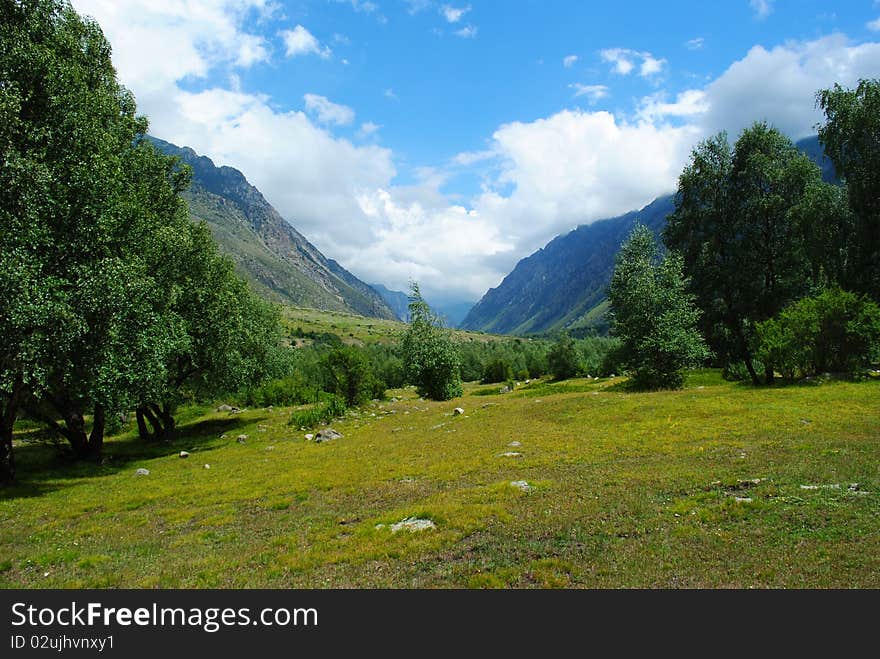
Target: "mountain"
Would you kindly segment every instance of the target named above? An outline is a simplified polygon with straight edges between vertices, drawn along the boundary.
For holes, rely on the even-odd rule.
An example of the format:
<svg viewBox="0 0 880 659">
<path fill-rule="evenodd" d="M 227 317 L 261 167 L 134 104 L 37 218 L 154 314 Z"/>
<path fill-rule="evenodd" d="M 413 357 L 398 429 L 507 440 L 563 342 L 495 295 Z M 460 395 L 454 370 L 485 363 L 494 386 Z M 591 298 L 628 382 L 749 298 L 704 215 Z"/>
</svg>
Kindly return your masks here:
<svg viewBox="0 0 880 659">
<path fill-rule="evenodd" d="M 191 188 L 182 194 L 188 204 L 191 218 L 208 224 L 222 251 L 233 259 L 238 273 L 250 281 L 256 291 L 268 298 L 304 307 L 353 313 L 376 318 L 395 319 L 395 314 L 376 291 L 346 270 L 334 260 L 327 258 L 274 209 L 256 187 L 251 185 L 240 171 L 227 166 L 217 167 L 209 157 L 200 156 L 190 148 L 177 146 L 150 136 L 151 142 L 162 152 L 176 156 L 193 169 Z"/>
<path fill-rule="evenodd" d="M 404 322 L 409 322 L 409 295 L 400 291 L 394 291 L 387 288 L 381 284 L 371 284 L 371 287 L 379 294 L 398 319 Z"/>
<path fill-rule="evenodd" d="M 604 300 L 607 286 L 614 268 L 614 255 L 638 220 L 657 233 L 664 227 L 666 217 L 673 209 L 673 199 L 671 195 L 657 199 L 639 211 L 577 227 L 569 233 L 555 238 L 546 246 L 519 262 L 497 288 L 490 289 L 461 322 L 460 328 L 506 334 L 546 333 L 576 325 Z"/>
<path fill-rule="evenodd" d="M 607 330 L 605 293 L 613 272 L 615 254 L 638 220 L 659 235 L 665 225 L 666 217 L 674 208 L 673 195 L 668 195 L 657 199 L 639 211 L 577 227 L 569 233 L 555 238 L 543 248 L 519 262 L 497 288 L 490 289 L 470 311 L 459 326 L 464 329 L 506 334 L 550 333 L 566 329 L 575 334 Z M 821 167 L 824 180 L 832 182 L 837 181 L 833 166 L 826 156 L 816 136 L 798 141 L 797 146 Z"/>
</svg>

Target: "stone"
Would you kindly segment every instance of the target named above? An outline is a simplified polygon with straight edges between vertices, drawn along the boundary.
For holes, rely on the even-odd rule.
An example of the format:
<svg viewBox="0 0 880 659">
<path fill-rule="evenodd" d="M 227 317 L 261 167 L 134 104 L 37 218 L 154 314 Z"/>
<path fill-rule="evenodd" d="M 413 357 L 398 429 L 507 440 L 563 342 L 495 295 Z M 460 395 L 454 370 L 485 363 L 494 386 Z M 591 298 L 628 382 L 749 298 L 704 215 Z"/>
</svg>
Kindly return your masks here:
<svg viewBox="0 0 880 659">
<path fill-rule="evenodd" d="M 807 490 L 832 489 L 840 489 L 840 484 L 822 484 L 820 485 L 800 485 L 800 489 Z"/>
<path fill-rule="evenodd" d="M 237 437 L 237 442 L 242 444 L 245 443 L 248 438 L 248 435 L 243 434 L 238 436 Z"/>
<path fill-rule="evenodd" d="M 188 458 L 190 455 L 190 453 L 186 451 L 180 451 L 179 456 L 181 458 Z"/>
<path fill-rule="evenodd" d="M 341 433 L 332 428 L 327 428 L 322 430 L 317 433 L 314 440 L 316 443 L 320 443 L 336 439 L 342 438 L 343 436 Z"/>
<path fill-rule="evenodd" d="M 518 489 L 524 492 L 530 492 L 533 488 L 527 481 L 523 480 L 516 481 L 511 481 L 510 484 L 511 487 Z"/>
<path fill-rule="evenodd" d="M 311 441 L 314 439 L 315 435 L 311 433 L 309 433 L 304 436 L 306 441 Z"/>
<path fill-rule="evenodd" d="M 861 487 L 862 486 L 858 483 L 853 483 L 848 486 L 848 490 L 853 492 L 860 491 Z"/>
<path fill-rule="evenodd" d="M 410 517 L 396 523 L 391 526 L 392 533 L 396 533 L 403 530 L 407 530 L 413 532 L 435 529 L 436 525 L 432 520 L 412 517 Z"/>
<path fill-rule="evenodd" d="M 234 408 L 231 406 L 227 404 L 223 404 L 216 408 L 217 413 L 218 412 L 231 412 Z"/>
<path fill-rule="evenodd" d="M 144 468 L 138 468 L 135 473 L 135 475 L 140 476 L 146 476 L 150 475 L 150 471 L 148 469 Z"/>
<path fill-rule="evenodd" d="M 503 394 L 511 392 L 511 388 L 510 387 L 505 385 L 499 390 L 501 394 Z"/>
<path fill-rule="evenodd" d="M 464 409 L 460 407 L 456 407 L 453 411 L 453 416 L 456 416 L 464 414 Z"/>
<path fill-rule="evenodd" d="M 209 470 L 211 467 L 211 465 L 206 463 L 203 466 L 204 469 Z"/>
<path fill-rule="evenodd" d="M 519 447 L 521 446 L 521 442 L 517 441 L 513 441 L 508 444 L 509 447 Z"/>
<path fill-rule="evenodd" d="M 503 453 L 498 455 L 498 457 L 522 457 L 523 454 L 519 452 L 505 452 Z"/>
<path fill-rule="evenodd" d="M 750 497 L 734 497 L 735 502 L 745 503 L 752 502 L 752 498 Z"/>
</svg>

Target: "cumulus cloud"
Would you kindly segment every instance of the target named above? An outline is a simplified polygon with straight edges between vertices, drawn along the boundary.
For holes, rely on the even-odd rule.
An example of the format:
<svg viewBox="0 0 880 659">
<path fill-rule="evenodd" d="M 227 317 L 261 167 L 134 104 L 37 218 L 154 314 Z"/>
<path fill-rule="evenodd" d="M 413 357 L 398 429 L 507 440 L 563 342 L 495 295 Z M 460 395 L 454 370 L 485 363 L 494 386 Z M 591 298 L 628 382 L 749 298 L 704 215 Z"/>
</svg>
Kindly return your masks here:
<svg viewBox="0 0 880 659">
<path fill-rule="evenodd" d="M 577 55 L 569 55 L 563 58 L 563 67 L 569 68 L 573 66 L 579 59 Z"/>
<path fill-rule="evenodd" d="M 363 122 L 358 130 L 357 135 L 362 139 L 364 139 L 375 135 L 381 128 L 381 126 L 375 123 L 371 122 Z"/>
<path fill-rule="evenodd" d="M 330 48 L 321 44 L 317 38 L 303 26 L 298 24 L 291 30 L 285 30 L 280 33 L 286 47 L 286 56 L 293 57 L 304 55 L 315 54 L 324 59 L 329 58 L 332 53 Z"/>
<path fill-rule="evenodd" d="M 660 73 L 666 64 L 666 60 L 654 57 L 650 52 L 621 48 L 612 48 L 600 50 L 600 56 L 602 60 L 612 65 L 611 71 L 616 74 L 623 75 L 629 75 L 638 67 L 639 76 L 649 77 Z"/>
<path fill-rule="evenodd" d="M 468 24 L 464 27 L 454 32 L 455 35 L 464 38 L 476 38 L 478 31 L 478 27 L 473 25 Z"/>
<path fill-rule="evenodd" d="M 464 15 L 471 11 L 471 5 L 459 8 L 446 4 L 440 7 L 440 12 L 447 22 L 452 23 L 458 23 Z"/>
<path fill-rule="evenodd" d="M 880 31 L 880 18 L 878 18 L 866 24 L 866 26 L 869 30 L 874 31 Z"/>
<path fill-rule="evenodd" d="M 575 90 L 574 96 L 577 97 L 586 96 L 590 103 L 595 103 L 608 95 L 608 86 L 598 84 L 592 85 L 587 85 L 579 83 L 572 83 L 568 87 Z"/>
<path fill-rule="evenodd" d="M 140 109 L 150 116 L 154 134 L 212 157 L 218 163 L 237 167 L 317 247 L 363 279 L 403 290 L 410 279 L 418 279 L 430 300 L 442 296 L 475 299 L 500 281 L 517 261 L 574 226 L 633 210 L 674 189 L 677 177 L 696 141 L 724 128 L 734 135 L 755 119 L 766 119 L 795 138 L 809 134 L 820 117 L 813 104 L 815 91 L 837 82 L 851 87 L 860 77 L 873 77 L 880 68 L 880 43 L 855 44 L 839 35 L 808 42 L 793 42 L 771 48 L 755 46 L 713 81 L 699 88 L 654 94 L 639 101 L 629 114 L 600 109 L 564 110 L 533 121 L 505 123 L 492 132 L 483 149 L 460 153 L 448 162 L 421 170 L 414 186 L 397 185 L 393 151 L 368 141 L 355 144 L 332 133 L 338 122 L 319 115 L 323 102 L 343 108 L 320 96 L 301 110 L 280 107 L 276 99 L 217 84 L 187 92 L 180 81 L 222 70 L 213 80 L 229 80 L 248 63 L 241 50 L 255 34 L 249 21 L 270 3 L 257 0 L 190 0 L 187 12 L 171 3 L 131 0 L 123 13 L 116 0 L 74 0 L 78 10 L 95 14 L 110 39 L 122 81 L 136 92 Z M 484 189 L 469 199 L 451 197 L 442 191 L 448 175 L 465 176 L 471 168 L 482 176 Z M 649 54 L 626 50 L 622 59 L 630 61 L 629 75 L 641 73 Z M 377 132 L 368 121 L 357 132 L 365 137 Z"/>
<path fill-rule="evenodd" d="M 351 108 L 344 105 L 336 104 L 323 96 L 307 93 L 304 97 L 306 111 L 314 115 L 320 123 L 324 124 L 341 125 L 349 125 L 354 122 L 355 113 Z"/>
<path fill-rule="evenodd" d="M 774 0 L 750 0 L 749 4 L 758 19 L 761 20 L 765 19 L 773 10 L 773 4 Z"/>
</svg>

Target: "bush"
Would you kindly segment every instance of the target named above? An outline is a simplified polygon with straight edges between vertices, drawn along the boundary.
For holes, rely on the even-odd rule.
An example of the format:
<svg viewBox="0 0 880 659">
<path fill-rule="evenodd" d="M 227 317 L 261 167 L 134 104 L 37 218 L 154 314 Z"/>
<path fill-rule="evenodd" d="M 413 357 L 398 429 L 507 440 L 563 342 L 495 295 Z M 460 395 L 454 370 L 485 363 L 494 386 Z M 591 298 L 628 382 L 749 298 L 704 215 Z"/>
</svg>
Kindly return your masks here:
<svg viewBox="0 0 880 659">
<path fill-rule="evenodd" d="M 378 379 L 374 373 L 372 364 L 365 354 L 357 348 L 350 346 L 343 346 L 332 350 L 325 358 L 323 364 L 325 371 L 325 391 L 341 396 L 349 407 L 358 406 L 373 398 L 383 398 L 385 393 L 385 384 Z"/>
<path fill-rule="evenodd" d="M 257 387 L 246 390 L 240 398 L 245 406 L 253 407 L 286 406 L 299 405 L 316 401 L 318 396 L 318 389 L 315 385 L 307 383 L 301 374 L 296 373 L 288 377 L 270 380 Z"/>
<path fill-rule="evenodd" d="M 562 380 L 574 377 L 580 372 L 580 355 L 575 342 L 568 333 L 563 333 L 550 350 L 548 356 L 548 361 L 549 371 L 555 379 Z"/>
<path fill-rule="evenodd" d="M 513 374 L 510 365 L 501 359 L 495 359 L 486 366 L 481 379 L 481 384 L 488 384 L 504 382 L 513 378 Z"/>
<path fill-rule="evenodd" d="M 880 307 L 868 298 L 835 288 L 826 291 L 817 296 L 803 299 L 781 312 L 778 316 L 757 325 L 755 355 L 788 381 L 825 371 L 856 374 L 880 358 Z"/>
<path fill-rule="evenodd" d="M 333 394 L 326 396 L 323 402 L 316 404 L 309 408 L 292 411 L 287 425 L 300 428 L 312 428 L 322 423 L 329 423 L 335 419 L 343 416 L 346 412 L 346 405 L 342 398 Z"/>
</svg>

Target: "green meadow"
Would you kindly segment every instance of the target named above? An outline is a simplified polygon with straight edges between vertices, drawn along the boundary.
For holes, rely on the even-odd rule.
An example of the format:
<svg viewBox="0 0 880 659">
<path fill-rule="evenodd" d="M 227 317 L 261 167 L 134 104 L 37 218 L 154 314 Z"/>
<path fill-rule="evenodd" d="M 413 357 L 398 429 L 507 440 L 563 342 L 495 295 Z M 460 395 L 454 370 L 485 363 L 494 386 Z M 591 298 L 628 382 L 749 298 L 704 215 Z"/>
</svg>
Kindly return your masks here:
<svg viewBox="0 0 880 659">
<path fill-rule="evenodd" d="M 625 587 L 880 587 L 880 381 L 814 381 L 800 385 L 759 388 L 722 381 L 717 371 L 692 372 L 685 389 L 673 392 L 627 393 L 624 378 L 524 383 L 504 395 L 484 385 L 466 385 L 464 397 L 441 403 L 420 400 L 412 389 L 397 390 L 331 424 L 343 437 L 319 444 L 305 439 L 306 431 L 286 425 L 291 408 L 251 409 L 236 415 L 193 406 L 182 414 L 178 439 L 154 445 L 143 443 L 130 430 L 107 440 L 104 464 L 67 462 L 38 432 L 23 425 L 16 435 L 19 482 L 0 494 L 0 587 L 131 587 L 480 588 Z M 392 530 L 397 522 L 418 519 L 425 530 Z"/>
</svg>

